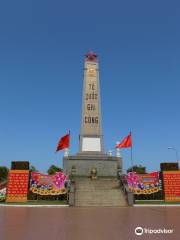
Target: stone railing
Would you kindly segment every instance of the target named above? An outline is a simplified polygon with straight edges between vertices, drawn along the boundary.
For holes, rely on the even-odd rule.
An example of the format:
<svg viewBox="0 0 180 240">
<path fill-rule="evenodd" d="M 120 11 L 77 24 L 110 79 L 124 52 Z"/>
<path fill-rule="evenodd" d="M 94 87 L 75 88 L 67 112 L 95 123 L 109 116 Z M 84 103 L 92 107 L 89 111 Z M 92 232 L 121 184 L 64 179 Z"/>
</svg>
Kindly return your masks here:
<svg viewBox="0 0 180 240">
<path fill-rule="evenodd" d="M 68 202 L 69 206 L 75 206 L 75 188 L 76 190 L 75 185 L 75 181 L 73 180 L 71 180 L 69 185 L 68 196 Z"/>
<path fill-rule="evenodd" d="M 134 202 L 134 196 L 133 192 L 129 190 L 127 181 L 125 177 L 125 175 L 119 175 L 120 187 L 122 190 L 126 198 L 126 200 L 129 206 L 133 206 Z"/>
</svg>

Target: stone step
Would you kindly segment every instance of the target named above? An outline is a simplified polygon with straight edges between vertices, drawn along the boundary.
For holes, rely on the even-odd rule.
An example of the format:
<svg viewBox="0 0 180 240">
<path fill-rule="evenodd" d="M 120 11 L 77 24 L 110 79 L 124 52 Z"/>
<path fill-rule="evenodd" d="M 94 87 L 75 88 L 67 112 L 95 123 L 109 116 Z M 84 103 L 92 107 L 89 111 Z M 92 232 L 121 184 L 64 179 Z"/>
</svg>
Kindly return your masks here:
<svg viewBox="0 0 180 240">
<path fill-rule="evenodd" d="M 127 204 L 123 202 L 99 202 L 85 201 L 87 202 L 76 201 L 76 206 L 119 206 L 119 207 L 123 206 L 127 206 Z"/>
<path fill-rule="evenodd" d="M 76 206 L 119 206 L 119 207 L 123 206 L 127 206 L 127 203 L 123 201 L 76 201 Z"/>
<path fill-rule="evenodd" d="M 79 191 L 83 191 L 81 192 L 86 191 L 104 191 L 102 190 L 106 191 L 110 190 L 115 191 L 121 189 L 118 187 L 106 187 L 108 186 L 104 187 L 103 186 L 101 187 L 89 187 L 85 186 L 84 188 L 81 187 L 77 188 L 76 186 L 76 190 Z"/>
<path fill-rule="evenodd" d="M 81 179 L 76 179 L 75 205 L 78 206 L 126 206 L 127 204 L 124 195 L 121 191 L 119 186 L 119 182 L 117 179 L 113 178 L 101 178 L 94 180 L 89 179 L 91 178 L 87 178 Z"/>
<path fill-rule="evenodd" d="M 83 187 L 90 188 L 115 188 L 119 187 L 119 184 L 110 184 L 112 185 L 104 184 L 95 184 L 97 185 L 93 184 L 88 184 L 78 185 L 77 183 L 76 188 L 85 188 Z"/>
<path fill-rule="evenodd" d="M 127 205 L 121 204 L 114 204 L 110 203 L 112 204 L 109 203 L 105 204 L 91 203 L 77 203 L 76 206 L 79 207 L 88 207 L 92 206 L 97 207 L 123 207 Z"/>
<path fill-rule="evenodd" d="M 77 188 L 88 187 L 86 188 L 91 187 L 106 187 L 104 188 L 109 187 L 107 188 L 112 187 L 119 187 L 119 184 L 113 183 L 115 184 L 107 184 L 103 183 L 105 184 L 76 184 L 76 186 Z"/>
<path fill-rule="evenodd" d="M 109 201 L 107 202 L 112 201 L 119 201 L 124 200 L 124 198 L 119 196 L 117 197 L 106 198 L 97 196 L 93 197 L 88 197 L 84 196 L 86 197 L 78 196 L 76 198 L 77 201 L 92 201 L 90 200 L 95 201 Z"/>
<path fill-rule="evenodd" d="M 112 203 L 112 204 L 116 203 L 118 205 L 126 205 L 126 202 L 123 194 L 119 191 L 113 191 L 93 192 L 80 192 L 82 191 L 76 192 L 76 202 L 82 203 L 83 204 L 88 203 L 95 203 L 100 204 L 100 203 L 104 204 L 108 203 L 108 204 Z"/>
<path fill-rule="evenodd" d="M 101 202 L 101 203 L 110 202 L 115 202 L 119 203 L 123 202 L 124 204 L 124 199 L 118 198 L 120 199 L 97 199 L 99 200 L 95 199 L 86 198 L 88 199 L 84 198 L 83 200 L 82 198 L 78 199 L 77 197 L 76 202 L 98 202 L 96 203 Z"/>
<path fill-rule="evenodd" d="M 88 200 L 92 201 L 90 200 L 95 201 L 120 201 L 125 199 L 122 197 L 113 197 L 115 198 L 111 197 L 113 198 L 108 198 L 100 197 L 97 196 L 96 198 L 93 197 L 82 197 L 80 196 L 75 199 L 78 201 L 90 201 Z M 97 198 L 98 197 L 98 200 Z"/>
<path fill-rule="evenodd" d="M 80 191 L 82 190 L 76 190 L 76 194 L 81 193 L 83 194 L 81 195 L 90 195 L 94 194 L 94 195 L 96 194 L 101 195 L 106 194 L 106 195 L 110 194 L 111 195 L 120 194 L 121 190 L 119 189 L 110 189 L 104 190 L 105 189 L 97 191 L 96 190 L 92 191 L 86 190 Z"/>
<path fill-rule="evenodd" d="M 76 185 L 77 190 L 78 189 L 83 189 L 84 188 L 89 189 L 87 188 L 92 189 L 95 188 L 93 189 L 99 188 L 103 188 L 107 189 L 112 188 L 120 188 L 119 185 L 114 185 L 116 184 L 112 185 Z"/>
<path fill-rule="evenodd" d="M 91 189 L 96 188 L 117 188 L 119 187 L 119 183 L 117 182 L 109 183 L 105 182 L 97 183 L 99 182 L 94 183 L 90 183 L 88 182 L 86 183 L 78 183 L 76 184 L 76 188 L 80 189 L 87 188 L 93 188 Z"/>
<path fill-rule="evenodd" d="M 102 179 L 97 179 L 93 180 L 89 179 L 85 179 L 83 180 L 82 178 L 81 180 L 77 180 L 77 183 L 81 184 L 82 183 L 108 183 L 106 184 L 110 183 L 114 183 L 119 181 L 116 179 L 110 179 L 106 180 Z"/>
</svg>

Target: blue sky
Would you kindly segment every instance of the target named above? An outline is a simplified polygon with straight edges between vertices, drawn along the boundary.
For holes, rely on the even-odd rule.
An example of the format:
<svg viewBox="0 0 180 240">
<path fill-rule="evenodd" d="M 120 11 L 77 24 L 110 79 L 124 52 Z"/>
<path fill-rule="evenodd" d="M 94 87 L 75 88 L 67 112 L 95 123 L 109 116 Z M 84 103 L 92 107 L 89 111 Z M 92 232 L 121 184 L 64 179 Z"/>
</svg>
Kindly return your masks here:
<svg viewBox="0 0 180 240">
<path fill-rule="evenodd" d="M 132 129 L 133 141 L 133 153 L 134 163 L 145 165 L 148 171 L 159 170 L 159 164 L 163 161 L 176 161 L 175 152 L 166 148 L 174 145 L 180 152 L 180 113 L 179 109 L 180 93 L 180 1 L 159 0 L 145 1 L 138 0 L 120 1 L 70 1 L 31 1 L 16 1 L 9 0 L 0 2 L 0 121 L 0 165 L 10 166 L 11 160 L 27 160 L 44 173 L 51 164 L 62 166 L 62 153 L 55 154 L 56 145 L 60 137 L 71 129 L 71 154 L 78 153 L 78 137 L 80 130 L 83 74 L 83 62 L 84 54 L 89 50 L 93 50 L 99 55 L 103 126 L 105 150 L 114 149 L 115 141 L 123 139 Z M 130 150 L 123 149 L 124 169 L 130 166 Z"/>
</svg>

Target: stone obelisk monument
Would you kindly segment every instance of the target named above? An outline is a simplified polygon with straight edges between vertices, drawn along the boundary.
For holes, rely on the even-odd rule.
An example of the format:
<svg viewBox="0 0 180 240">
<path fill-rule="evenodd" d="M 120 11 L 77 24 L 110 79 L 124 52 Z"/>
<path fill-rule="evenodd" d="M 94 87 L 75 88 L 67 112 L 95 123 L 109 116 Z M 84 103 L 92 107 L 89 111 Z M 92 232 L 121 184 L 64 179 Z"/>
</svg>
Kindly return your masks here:
<svg viewBox="0 0 180 240">
<path fill-rule="evenodd" d="M 122 160 L 120 157 L 110 156 L 104 152 L 103 139 L 102 128 L 100 94 L 99 71 L 99 66 L 97 54 L 90 52 L 85 55 L 84 64 L 84 73 L 83 94 L 82 107 L 81 128 L 79 140 L 79 151 L 76 155 L 70 156 L 64 156 L 63 161 L 63 171 L 67 174 L 71 174 L 73 170 L 77 176 L 89 176 L 92 168 L 96 168 L 98 176 L 117 176 L 117 170 L 121 171 L 122 167 Z"/>
<path fill-rule="evenodd" d="M 80 146 L 79 153 L 84 155 L 89 154 L 103 154 L 103 141 L 101 121 L 101 112 L 100 97 L 99 74 L 98 59 L 95 53 L 91 52 L 85 55 L 84 68 L 84 76 L 82 110 L 81 130 L 80 137 Z"/>
</svg>

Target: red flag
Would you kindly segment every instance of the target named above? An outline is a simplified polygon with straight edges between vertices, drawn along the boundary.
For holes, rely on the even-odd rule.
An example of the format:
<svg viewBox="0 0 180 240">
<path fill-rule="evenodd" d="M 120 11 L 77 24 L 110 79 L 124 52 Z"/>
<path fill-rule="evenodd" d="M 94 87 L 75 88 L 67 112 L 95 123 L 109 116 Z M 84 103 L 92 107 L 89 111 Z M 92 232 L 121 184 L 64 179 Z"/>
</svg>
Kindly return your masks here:
<svg viewBox="0 0 180 240">
<path fill-rule="evenodd" d="M 58 143 L 57 147 L 56 152 L 63 149 L 68 148 L 69 148 L 70 140 L 70 133 L 66 135 L 61 138 Z"/>
<path fill-rule="evenodd" d="M 122 142 L 115 146 L 117 147 L 114 148 L 127 148 L 132 147 L 132 139 L 131 132 L 129 135 L 122 140 Z"/>
</svg>

